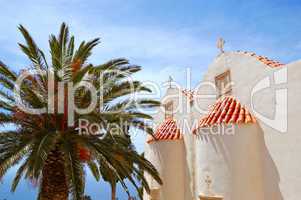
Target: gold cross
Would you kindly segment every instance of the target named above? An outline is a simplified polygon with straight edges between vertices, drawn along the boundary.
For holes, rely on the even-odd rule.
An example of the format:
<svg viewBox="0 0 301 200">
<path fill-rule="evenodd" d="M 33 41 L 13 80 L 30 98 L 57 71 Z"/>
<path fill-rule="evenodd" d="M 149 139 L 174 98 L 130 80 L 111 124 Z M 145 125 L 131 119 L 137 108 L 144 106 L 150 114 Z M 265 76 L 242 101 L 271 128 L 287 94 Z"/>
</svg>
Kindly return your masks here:
<svg viewBox="0 0 301 200">
<path fill-rule="evenodd" d="M 219 38 L 217 42 L 217 48 L 220 49 L 221 53 L 224 53 L 224 49 L 225 41 L 223 38 Z"/>
</svg>

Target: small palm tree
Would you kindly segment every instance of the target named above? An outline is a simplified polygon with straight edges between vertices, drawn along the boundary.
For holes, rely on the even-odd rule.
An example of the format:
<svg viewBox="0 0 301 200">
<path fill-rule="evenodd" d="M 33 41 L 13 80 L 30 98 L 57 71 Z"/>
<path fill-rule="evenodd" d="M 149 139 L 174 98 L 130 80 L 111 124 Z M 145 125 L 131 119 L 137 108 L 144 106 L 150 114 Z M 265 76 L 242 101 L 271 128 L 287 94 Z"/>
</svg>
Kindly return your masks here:
<svg viewBox="0 0 301 200">
<path fill-rule="evenodd" d="M 70 193 L 73 200 L 82 200 L 85 187 L 85 165 L 90 169 L 96 179 L 100 179 L 100 170 L 103 166 L 118 179 L 127 192 L 127 187 L 123 180 L 124 174 L 132 170 L 132 166 L 123 165 L 123 160 L 129 160 L 136 165 L 143 165 L 145 170 L 149 173 L 161 184 L 160 178 L 154 166 L 131 150 L 125 150 L 124 145 L 128 141 L 122 138 L 108 137 L 112 130 L 111 124 L 117 124 L 127 123 L 129 127 L 139 128 L 152 135 L 152 130 L 147 121 L 152 118 L 137 108 L 152 108 L 159 105 L 157 101 L 146 99 L 130 99 L 128 96 L 134 93 L 150 90 L 139 82 L 127 79 L 125 74 L 130 75 L 142 69 L 138 66 L 130 65 L 126 59 L 115 59 L 100 65 L 95 65 L 88 63 L 88 59 L 94 47 L 99 43 L 99 39 L 95 39 L 88 42 L 83 41 L 76 50 L 74 37 L 69 37 L 69 29 L 63 23 L 58 36 L 51 35 L 49 41 L 50 52 L 49 63 L 43 52 L 36 44 L 28 32 L 23 26 L 18 27 L 25 39 L 26 44 L 19 44 L 21 49 L 29 59 L 32 65 L 19 73 L 14 72 L 4 63 L 0 62 L 0 125 L 13 124 L 16 130 L 0 130 L 0 178 L 2 178 L 11 167 L 18 164 L 18 169 L 12 185 L 12 191 L 14 191 L 22 177 L 37 182 L 39 187 L 38 200 L 67 200 Z M 77 88 L 74 99 L 69 98 L 70 87 L 66 87 L 71 83 L 75 86 L 90 84 L 95 88 L 94 92 L 102 101 L 98 102 L 94 110 L 88 113 L 72 112 L 68 109 L 73 102 L 79 109 L 89 107 L 92 96 L 88 89 L 81 87 Z M 81 118 L 87 120 L 91 123 L 98 123 L 102 129 L 86 134 L 80 134 L 78 130 Z M 20 85 L 18 82 L 18 76 L 28 73 L 31 68 L 40 73 L 28 75 Z M 37 113 L 27 111 L 19 105 L 32 109 L 44 109 L 45 112 Z M 136 185 L 135 180 L 129 176 L 130 183 Z M 72 115 L 74 124 L 68 123 Z M 150 191 L 147 183 L 145 191 Z M 134 174 L 139 175 L 138 171 L 134 170 Z M 123 158 L 118 160 L 117 155 Z M 19 96 L 14 92 L 18 90 Z M 104 133 L 107 137 L 101 137 Z"/>
<path fill-rule="evenodd" d="M 117 177 L 109 167 L 110 166 L 100 163 L 100 172 L 104 181 L 108 182 L 110 184 L 111 188 L 111 198 L 112 200 L 116 200 L 116 190 L 117 184 L 120 179 L 123 180 L 126 178 L 130 178 L 132 176 L 133 170 L 133 164 L 131 160 L 128 160 L 123 157 L 119 154 L 116 154 L 112 156 L 117 160 L 122 163 L 122 165 L 124 168 L 124 170 L 119 170 L 123 173 L 120 173 L 120 177 Z M 107 137 L 112 137 L 114 141 L 115 140 L 122 140 L 125 142 L 118 142 L 119 144 L 118 146 L 112 142 L 113 148 L 120 148 L 120 147 L 122 143 L 123 148 L 123 152 L 124 151 L 128 152 L 131 157 L 132 154 L 137 155 L 137 154 L 131 144 L 130 140 L 126 138 L 126 135 L 124 135 L 114 134 Z M 118 166 L 114 166 L 114 168 L 118 168 Z"/>
<path fill-rule="evenodd" d="M 117 149 L 119 148 L 122 152 L 127 152 L 129 156 L 125 157 L 119 153 L 112 156 L 122 164 L 122 166 L 113 166 L 121 172 L 118 178 L 106 164 L 99 163 L 100 167 L 100 172 L 104 180 L 110 184 L 111 188 L 111 199 L 116 200 L 116 195 L 117 183 L 121 180 L 128 179 L 132 181 L 136 180 L 140 183 L 134 185 L 135 188 L 141 200 L 142 200 L 143 196 L 140 192 L 141 187 L 145 188 L 149 190 L 148 185 L 142 185 L 147 183 L 144 177 L 144 170 L 142 170 L 143 166 L 147 166 L 148 164 L 144 158 L 143 154 L 141 155 L 136 152 L 131 140 L 130 135 L 128 135 L 129 126 L 119 125 L 123 127 L 122 131 L 106 136 L 112 138 L 111 142 L 114 140 L 118 142 L 112 143 L 112 148 Z M 149 171 L 150 174 L 154 172 Z M 128 189 L 124 188 L 126 191 Z"/>
<path fill-rule="evenodd" d="M 111 199 L 116 200 L 116 189 L 117 183 L 121 180 L 130 179 L 133 183 L 135 179 L 140 180 L 146 181 L 143 172 L 141 172 L 139 166 L 144 165 L 148 165 L 143 157 L 136 152 L 134 147 L 131 142 L 130 136 L 126 134 L 128 129 L 126 127 L 124 132 L 123 130 L 122 133 L 116 133 L 107 137 L 112 137 L 113 140 L 120 141 L 116 143 L 112 143 L 112 147 L 116 149 L 119 148 L 123 148 L 122 151 L 128 153 L 127 157 L 122 156 L 120 153 L 114 155 L 113 157 L 121 163 L 122 163 L 122 166 L 113 166 L 117 169 L 122 172 L 120 173 L 120 177 L 117 177 L 115 173 L 113 173 L 107 165 L 100 163 L 100 172 L 104 180 L 110 184 L 111 188 Z M 134 184 L 134 186 L 139 195 L 140 199 L 142 199 L 142 195 L 139 194 L 140 184 Z M 149 189 L 147 184 L 145 188 Z M 127 192 L 126 188 L 125 189 Z"/>
</svg>

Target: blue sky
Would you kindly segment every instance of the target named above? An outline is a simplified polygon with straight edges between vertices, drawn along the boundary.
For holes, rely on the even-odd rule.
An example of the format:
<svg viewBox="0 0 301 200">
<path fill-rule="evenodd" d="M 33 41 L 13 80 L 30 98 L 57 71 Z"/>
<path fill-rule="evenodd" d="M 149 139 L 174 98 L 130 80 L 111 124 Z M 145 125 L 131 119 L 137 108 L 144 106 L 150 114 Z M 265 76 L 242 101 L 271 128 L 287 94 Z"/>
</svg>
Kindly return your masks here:
<svg viewBox="0 0 301 200">
<path fill-rule="evenodd" d="M 286 63 L 299 59 L 301 51 L 301 2 L 297 0 L 266 0 L 238 1 L 230 0 L 224 1 L 212 0 L 208 1 L 202 0 L 187 1 L 165 0 L 96 0 L 88 1 L 72 0 L 38 1 L 28 0 L 24 3 L 16 0 L 6 1 L 0 0 L 1 6 L 0 17 L 1 21 L 0 32 L 0 59 L 15 69 L 20 69 L 27 65 L 27 61 L 18 49 L 17 42 L 22 42 L 21 36 L 17 29 L 17 24 L 23 24 L 28 28 L 40 46 L 47 52 L 47 41 L 49 33 L 57 33 L 60 25 L 63 21 L 69 24 L 72 31 L 78 40 L 86 40 L 96 37 L 100 37 L 102 42 L 95 50 L 90 62 L 101 63 L 115 57 L 126 57 L 133 63 L 143 66 L 143 70 L 137 77 L 143 80 L 152 80 L 161 85 L 170 75 L 185 87 L 184 71 L 188 66 L 191 70 L 193 86 L 199 81 L 207 67 L 217 54 L 216 41 L 218 37 L 223 37 L 226 41 L 225 50 L 243 50 L 252 51 Z M 25 182 L 13 196 L 8 191 L 8 184 L 14 171 L 11 171 L 0 186 L 0 198 L 15 199 L 26 198 L 32 200 L 36 190 L 30 188 Z M 109 199 L 108 187 L 97 185 L 88 178 L 88 193 L 93 195 L 94 199 Z M 143 137 L 136 137 L 136 144 L 140 150 L 143 146 Z"/>
</svg>

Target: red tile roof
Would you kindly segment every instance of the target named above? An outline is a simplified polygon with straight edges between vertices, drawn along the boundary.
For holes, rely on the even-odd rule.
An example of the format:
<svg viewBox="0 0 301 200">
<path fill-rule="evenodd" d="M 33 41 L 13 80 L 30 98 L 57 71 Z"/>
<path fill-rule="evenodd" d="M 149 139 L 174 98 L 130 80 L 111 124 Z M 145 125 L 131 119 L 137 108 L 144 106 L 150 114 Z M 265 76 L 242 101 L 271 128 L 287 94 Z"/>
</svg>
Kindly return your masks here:
<svg viewBox="0 0 301 200">
<path fill-rule="evenodd" d="M 240 53 L 254 57 L 260 61 L 261 62 L 268 66 L 273 68 L 278 67 L 280 67 L 284 65 L 284 64 L 274 60 L 268 58 L 263 56 L 260 56 L 252 52 L 242 51 L 238 51 L 238 53 Z"/>
<path fill-rule="evenodd" d="M 147 141 L 149 143 L 153 141 L 159 140 L 177 140 L 182 139 L 182 135 L 176 124 L 176 121 L 170 118 L 168 119 L 167 119 L 159 126 L 154 135 L 155 138 L 152 138 Z"/>
<path fill-rule="evenodd" d="M 211 126 L 217 124 L 226 123 L 226 124 L 230 123 L 234 124 L 247 123 L 256 123 L 256 120 L 254 116 L 250 113 L 246 107 L 241 105 L 240 102 L 233 97 L 229 96 L 227 96 L 219 99 L 216 103 L 211 106 L 208 114 L 200 119 L 199 123 L 196 129 L 192 130 L 194 134 L 198 128 L 206 127 Z"/>
</svg>

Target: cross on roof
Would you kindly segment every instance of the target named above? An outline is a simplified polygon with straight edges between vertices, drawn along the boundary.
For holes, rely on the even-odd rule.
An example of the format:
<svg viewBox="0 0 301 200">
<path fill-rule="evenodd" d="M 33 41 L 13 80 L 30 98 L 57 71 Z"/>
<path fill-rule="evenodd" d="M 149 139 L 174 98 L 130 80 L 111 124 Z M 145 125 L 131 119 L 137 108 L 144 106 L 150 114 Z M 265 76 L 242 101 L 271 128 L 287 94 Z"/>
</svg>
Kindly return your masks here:
<svg viewBox="0 0 301 200">
<path fill-rule="evenodd" d="M 217 42 L 217 48 L 220 49 L 221 53 L 224 53 L 224 49 L 225 41 L 223 38 L 219 38 Z"/>
<path fill-rule="evenodd" d="M 168 80 L 169 86 L 169 88 L 172 88 L 172 85 L 173 79 L 170 75 Z"/>
</svg>

